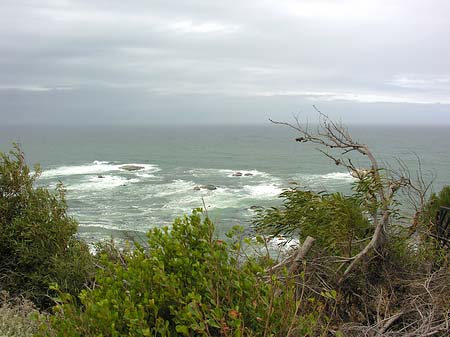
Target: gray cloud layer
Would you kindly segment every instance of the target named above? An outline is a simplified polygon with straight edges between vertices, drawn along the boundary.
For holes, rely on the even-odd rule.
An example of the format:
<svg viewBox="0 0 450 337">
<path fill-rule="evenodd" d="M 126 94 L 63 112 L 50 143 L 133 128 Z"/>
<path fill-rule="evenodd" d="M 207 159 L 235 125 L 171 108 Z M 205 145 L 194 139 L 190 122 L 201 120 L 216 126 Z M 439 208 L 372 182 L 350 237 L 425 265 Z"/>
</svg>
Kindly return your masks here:
<svg viewBox="0 0 450 337">
<path fill-rule="evenodd" d="M 450 2 L 443 0 L 402 0 L 380 1 L 356 0 L 265 0 L 240 2 L 199 0 L 195 1 L 43 0 L 3 0 L 0 4 L 0 115 L 5 123 L 122 122 L 148 123 L 187 122 L 199 119 L 204 122 L 261 122 L 267 115 L 282 116 L 316 104 L 352 122 L 406 122 L 450 123 L 450 46 L 447 42 L 450 31 Z"/>
</svg>

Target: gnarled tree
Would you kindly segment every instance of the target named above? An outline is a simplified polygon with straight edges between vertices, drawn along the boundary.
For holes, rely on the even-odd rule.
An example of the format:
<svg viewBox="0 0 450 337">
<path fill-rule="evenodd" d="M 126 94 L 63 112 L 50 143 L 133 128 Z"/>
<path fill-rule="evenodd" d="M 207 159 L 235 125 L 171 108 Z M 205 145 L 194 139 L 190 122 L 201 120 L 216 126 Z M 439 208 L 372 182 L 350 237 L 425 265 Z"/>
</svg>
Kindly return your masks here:
<svg viewBox="0 0 450 337">
<path fill-rule="evenodd" d="M 367 244 L 353 256 L 343 259 L 347 265 L 340 280 L 344 281 L 354 268 L 367 256 L 372 252 L 376 252 L 382 249 L 385 244 L 392 218 L 398 211 L 395 198 L 398 191 L 403 190 L 411 200 L 420 200 L 415 203 L 416 219 L 420 216 L 424 206 L 425 197 L 431 183 L 426 183 L 421 174 L 413 179 L 406 166 L 402 166 L 397 170 L 381 168 L 375 156 L 368 146 L 353 139 L 346 126 L 339 122 L 334 121 L 314 107 L 319 115 L 319 123 L 317 127 L 312 127 L 307 124 L 302 124 L 297 117 L 293 123 L 270 120 L 274 124 L 287 126 L 300 134 L 295 140 L 301 143 L 310 143 L 318 146 L 318 150 L 333 161 L 336 165 L 345 167 L 357 181 L 355 189 L 356 194 L 360 196 L 361 205 L 368 213 L 369 219 L 373 227 L 372 237 L 367 238 Z M 354 164 L 354 153 L 366 159 L 368 166 L 364 168 L 358 167 Z"/>
</svg>

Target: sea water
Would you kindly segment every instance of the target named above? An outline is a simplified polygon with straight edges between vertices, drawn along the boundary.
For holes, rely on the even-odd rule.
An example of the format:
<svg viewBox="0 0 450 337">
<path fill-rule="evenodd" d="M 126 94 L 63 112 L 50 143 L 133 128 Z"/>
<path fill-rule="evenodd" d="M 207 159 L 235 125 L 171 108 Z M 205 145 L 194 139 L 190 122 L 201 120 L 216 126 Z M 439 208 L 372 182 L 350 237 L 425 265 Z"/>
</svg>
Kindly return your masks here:
<svg viewBox="0 0 450 337">
<path fill-rule="evenodd" d="M 29 164 L 40 163 L 42 172 L 37 184 L 51 188 L 62 182 L 65 187 L 70 212 L 79 222 L 79 235 L 90 242 L 110 237 L 122 237 L 128 233 L 144 233 L 152 227 L 170 224 L 174 218 L 190 213 L 193 208 L 206 207 L 220 235 L 238 223 L 249 228 L 257 207 L 268 207 L 280 204 L 278 196 L 284 189 L 295 186 L 318 191 L 325 190 L 349 193 L 354 180 L 344 168 L 338 166 L 316 150 L 314 145 L 295 143 L 296 131 L 288 128 L 269 124 L 262 126 L 198 126 L 98 127 L 0 126 L 0 151 L 8 151 L 13 141 L 21 143 Z M 395 168 L 400 157 L 414 176 L 418 170 L 418 157 L 426 179 L 435 174 L 433 189 L 438 190 L 450 182 L 450 127 L 351 126 L 350 132 L 356 140 L 369 145 L 383 166 Z M 354 163 L 361 168 L 368 167 L 366 159 L 355 156 Z M 138 165 L 140 170 L 130 171 L 124 169 L 123 165 Z M 217 189 L 198 188 L 203 185 L 212 185 Z"/>
</svg>

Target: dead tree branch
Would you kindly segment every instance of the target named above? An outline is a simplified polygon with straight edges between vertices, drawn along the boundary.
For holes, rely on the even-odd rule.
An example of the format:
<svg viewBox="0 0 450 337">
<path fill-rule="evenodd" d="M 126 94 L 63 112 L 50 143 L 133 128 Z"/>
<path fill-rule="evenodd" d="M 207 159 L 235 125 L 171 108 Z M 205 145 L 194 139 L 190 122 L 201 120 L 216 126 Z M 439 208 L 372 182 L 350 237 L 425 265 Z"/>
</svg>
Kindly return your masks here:
<svg viewBox="0 0 450 337">
<path fill-rule="evenodd" d="M 391 217 L 394 212 L 394 196 L 398 190 L 408 186 L 411 199 L 413 195 L 418 195 L 419 205 L 418 212 L 422 209 L 425 202 L 425 195 L 430 187 L 421 177 L 420 171 L 414 184 L 409 173 L 403 165 L 397 175 L 387 176 L 385 170 L 381 170 L 378 161 L 368 146 L 353 139 L 348 130 L 342 123 L 333 121 L 314 106 L 319 115 L 319 123 L 315 131 L 311 131 L 308 125 L 303 125 L 296 116 L 295 123 L 282 122 L 269 119 L 274 124 L 287 126 L 300 134 L 295 140 L 301 143 L 308 143 L 317 145 L 319 151 L 339 166 L 345 167 L 351 175 L 359 181 L 366 183 L 365 196 L 374 230 L 369 243 L 358 253 L 348 260 L 349 264 L 342 275 L 341 282 L 345 280 L 351 271 L 369 254 L 377 251 L 383 247 L 385 241 L 386 231 L 391 221 Z M 360 155 L 368 160 L 369 167 L 363 169 L 356 167 L 348 156 L 352 152 Z"/>
</svg>

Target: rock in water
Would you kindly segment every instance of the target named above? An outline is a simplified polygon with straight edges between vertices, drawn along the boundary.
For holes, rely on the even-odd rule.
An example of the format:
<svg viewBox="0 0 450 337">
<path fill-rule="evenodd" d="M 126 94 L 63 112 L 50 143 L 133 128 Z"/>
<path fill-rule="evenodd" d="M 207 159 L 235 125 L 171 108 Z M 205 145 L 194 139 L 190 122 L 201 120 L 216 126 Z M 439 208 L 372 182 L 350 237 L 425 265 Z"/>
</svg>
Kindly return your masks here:
<svg viewBox="0 0 450 337">
<path fill-rule="evenodd" d="M 102 175 L 98 175 L 97 178 L 104 178 L 104 176 Z"/>
<path fill-rule="evenodd" d="M 253 174 L 251 173 L 245 173 L 244 176 L 253 176 Z"/>
<path fill-rule="evenodd" d="M 214 190 L 218 189 L 217 188 L 216 186 L 210 184 L 208 185 L 204 185 L 200 186 L 201 189 Z"/>
<path fill-rule="evenodd" d="M 136 171 L 144 169 L 144 167 L 143 166 L 133 165 L 124 165 L 119 167 L 119 169 L 125 170 L 128 171 Z"/>
<path fill-rule="evenodd" d="M 201 189 L 201 187 L 200 186 L 196 186 L 192 189 L 196 191 L 202 190 Z"/>
</svg>

